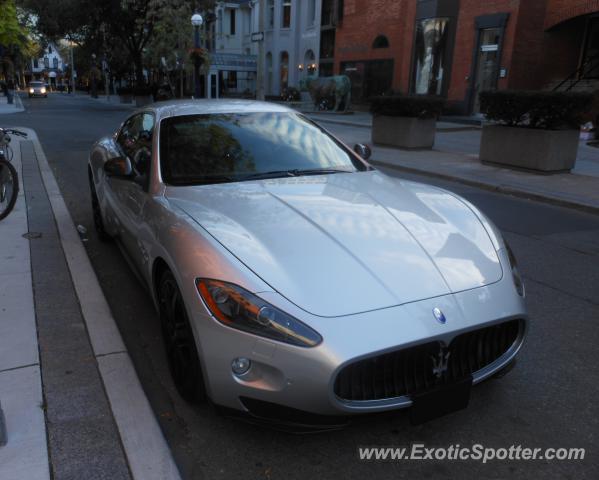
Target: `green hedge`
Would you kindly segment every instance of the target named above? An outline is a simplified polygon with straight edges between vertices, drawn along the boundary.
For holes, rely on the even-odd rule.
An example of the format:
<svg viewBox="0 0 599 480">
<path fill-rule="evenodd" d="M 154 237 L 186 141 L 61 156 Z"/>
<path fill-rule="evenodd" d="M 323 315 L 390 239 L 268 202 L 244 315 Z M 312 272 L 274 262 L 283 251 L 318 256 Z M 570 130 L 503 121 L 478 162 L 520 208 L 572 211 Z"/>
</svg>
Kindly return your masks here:
<svg viewBox="0 0 599 480">
<path fill-rule="evenodd" d="M 480 93 L 480 105 L 481 113 L 485 114 L 487 119 L 505 125 L 551 130 L 569 128 L 578 128 L 586 119 L 585 114 L 591 110 L 594 98 L 593 93 L 566 92 L 518 91 L 503 90 L 499 91 L 485 91 Z"/>
<path fill-rule="evenodd" d="M 120 95 L 131 95 L 133 94 L 133 90 L 132 87 L 128 86 L 124 87 L 118 87 L 117 90 L 117 94 Z"/>
<path fill-rule="evenodd" d="M 143 85 L 145 86 L 135 86 L 133 89 L 133 95 L 136 96 L 151 96 L 153 95 L 153 91 L 151 87 L 147 86 Z"/>
<path fill-rule="evenodd" d="M 371 98 L 370 110 L 372 114 L 397 117 L 412 117 L 424 119 L 431 118 L 437 118 L 442 112 L 445 103 L 443 98 L 435 96 L 415 95 L 391 95 L 389 96 L 380 96 Z"/>
</svg>

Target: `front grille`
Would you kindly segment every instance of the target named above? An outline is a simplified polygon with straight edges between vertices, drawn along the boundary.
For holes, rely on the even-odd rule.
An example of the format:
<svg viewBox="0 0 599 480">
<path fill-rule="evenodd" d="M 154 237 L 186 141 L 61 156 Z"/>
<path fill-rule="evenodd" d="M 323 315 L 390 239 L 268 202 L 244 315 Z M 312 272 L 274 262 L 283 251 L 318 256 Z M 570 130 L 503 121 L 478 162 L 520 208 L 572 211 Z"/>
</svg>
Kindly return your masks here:
<svg viewBox="0 0 599 480">
<path fill-rule="evenodd" d="M 514 320 L 464 333 L 454 338 L 447 348 L 439 340 L 357 361 L 346 366 L 338 373 L 334 386 L 335 394 L 341 399 L 351 401 L 362 401 L 386 399 L 416 394 L 438 385 L 464 378 L 480 370 L 494 361 L 508 351 L 518 338 L 520 327 L 520 320 Z M 449 353 L 446 363 L 447 369 L 442 373 L 434 373 L 434 367 L 439 364 L 440 351 L 444 358 Z"/>
</svg>

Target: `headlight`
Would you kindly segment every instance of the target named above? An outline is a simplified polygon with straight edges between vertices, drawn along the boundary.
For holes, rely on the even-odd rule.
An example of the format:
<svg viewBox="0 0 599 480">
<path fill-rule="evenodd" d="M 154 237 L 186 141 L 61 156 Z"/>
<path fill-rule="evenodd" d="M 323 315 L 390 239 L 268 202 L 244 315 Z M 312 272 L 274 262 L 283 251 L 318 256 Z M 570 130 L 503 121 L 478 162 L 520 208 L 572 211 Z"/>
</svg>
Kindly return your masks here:
<svg viewBox="0 0 599 480">
<path fill-rule="evenodd" d="M 46 93 L 46 89 L 45 88 L 41 88 L 41 93 Z"/>
<path fill-rule="evenodd" d="M 525 290 L 523 282 L 520 274 L 518 269 L 518 265 L 515 257 L 511 248 L 508 243 L 504 240 L 506 247 L 511 268 L 513 278 L 517 293 L 523 298 L 525 294 Z"/>
<path fill-rule="evenodd" d="M 30 88 L 29 91 L 29 93 L 34 93 L 34 89 L 32 88 Z"/>
<path fill-rule="evenodd" d="M 315 331 L 300 321 L 280 310 L 253 294 L 236 285 L 220 281 L 207 279 L 197 279 L 196 284 L 198 291 L 209 309 L 216 319 L 227 326 L 260 336 L 302 347 L 314 347 L 322 341 L 322 337 Z"/>
</svg>

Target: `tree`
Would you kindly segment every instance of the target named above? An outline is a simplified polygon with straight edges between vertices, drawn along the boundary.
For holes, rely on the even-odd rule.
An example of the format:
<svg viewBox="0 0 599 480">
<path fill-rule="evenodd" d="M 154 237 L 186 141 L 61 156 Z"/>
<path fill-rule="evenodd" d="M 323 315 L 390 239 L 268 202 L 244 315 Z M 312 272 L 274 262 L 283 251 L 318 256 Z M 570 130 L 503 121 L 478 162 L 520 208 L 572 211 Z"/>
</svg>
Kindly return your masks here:
<svg viewBox="0 0 599 480">
<path fill-rule="evenodd" d="M 17 71 L 22 71 L 27 61 L 37 50 L 37 46 L 30 36 L 26 23 L 20 16 L 14 0 L 0 0 L 0 73 L 7 78 L 13 78 Z"/>
<path fill-rule="evenodd" d="M 100 10 L 99 5 L 102 1 L 88 0 L 39 0 L 20 0 L 21 6 L 36 16 L 35 27 L 41 35 L 54 41 L 65 39 L 82 45 L 99 22 Z"/>
<path fill-rule="evenodd" d="M 170 52 L 174 49 L 191 41 L 191 27 L 189 19 L 192 11 L 205 9 L 214 4 L 213 0 L 54 0 L 50 3 L 46 0 L 21 0 L 24 6 L 37 15 L 38 19 L 37 27 L 40 33 L 51 39 L 66 38 L 77 43 L 88 51 L 99 52 L 114 46 L 115 51 L 126 51 L 129 61 L 134 66 L 137 85 L 142 85 L 144 81 L 144 51 L 151 45 L 153 49 Z M 146 57 L 156 59 L 157 55 L 152 50 Z"/>
</svg>

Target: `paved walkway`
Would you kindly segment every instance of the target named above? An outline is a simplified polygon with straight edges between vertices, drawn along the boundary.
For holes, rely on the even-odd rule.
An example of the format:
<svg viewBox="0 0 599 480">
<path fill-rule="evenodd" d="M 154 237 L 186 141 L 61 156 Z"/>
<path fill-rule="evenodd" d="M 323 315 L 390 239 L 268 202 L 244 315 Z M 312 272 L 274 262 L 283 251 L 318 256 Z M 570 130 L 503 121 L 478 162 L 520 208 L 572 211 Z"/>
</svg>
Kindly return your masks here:
<svg viewBox="0 0 599 480">
<path fill-rule="evenodd" d="M 138 379 L 90 263 L 36 135 L 32 130 L 22 129 L 30 133 L 27 140 L 13 139 L 14 163 L 22 183 L 15 210 L 0 223 L 0 400 L 6 420 L 7 444 L 0 447 L 0 480 L 73 479 L 179 479 L 179 475 L 167 445 Z"/>
<path fill-rule="evenodd" d="M 599 149 L 580 142 L 576 166 L 571 174 L 546 175 L 481 164 L 478 157 L 480 145 L 481 130 L 474 125 L 445 122 L 439 122 L 433 150 L 410 151 L 373 145 L 371 162 L 376 165 L 457 181 L 470 185 L 584 210 L 599 214 Z M 309 116 L 326 127 L 349 145 L 364 143 L 372 145 L 371 138 L 371 114 L 357 113 L 353 115 L 313 114 Z"/>
<path fill-rule="evenodd" d="M 23 105 L 19 96 L 15 93 L 13 104 L 8 104 L 8 99 L 3 95 L 0 96 L 0 114 L 5 114 L 16 113 L 24 111 Z"/>
</svg>

